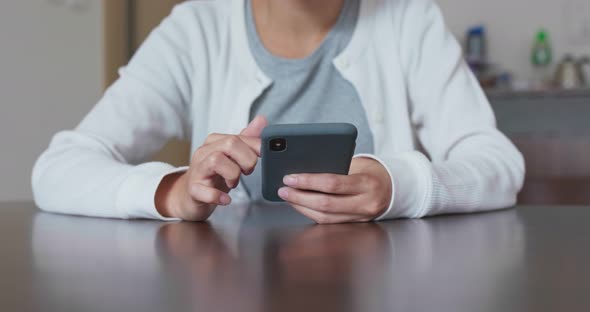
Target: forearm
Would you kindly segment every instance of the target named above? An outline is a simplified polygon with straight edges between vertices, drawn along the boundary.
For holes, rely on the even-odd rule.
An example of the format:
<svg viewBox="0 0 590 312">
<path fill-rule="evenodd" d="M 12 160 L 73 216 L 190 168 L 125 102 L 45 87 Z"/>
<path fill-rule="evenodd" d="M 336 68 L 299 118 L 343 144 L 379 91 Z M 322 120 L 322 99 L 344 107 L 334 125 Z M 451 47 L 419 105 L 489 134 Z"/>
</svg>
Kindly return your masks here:
<svg viewBox="0 0 590 312">
<path fill-rule="evenodd" d="M 424 211 L 425 215 L 434 215 L 452 213 L 462 213 L 482 211 L 506 208 L 512 206 L 516 203 L 516 197 L 522 186 L 524 173 L 522 162 L 515 158 L 507 160 L 498 157 L 483 155 L 473 155 L 461 160 L 450 161 L 432 166 L 432 199 Z"/>
<path fill-rule="evenodd" d="M 41 156 L 35 165 L 33 172 L 32 183 L 35 200 L 39 208 L 46 211 L 87 216 L 119 218 L 149 218 L 166 220 L 155 210 L 154 197 L 157 187 L 164 176 L 175 170 L 172 166 L 161 163 L 147 163 L 135 166 L 126 163 L 112 154 L 107 149 L 91 139 L 73 131 L 68 131 L 56 135 L 49 149 Z"/>
<path fill-rule="evenodd" d="M 513 205 L 520 190 L 524 179 L 524 161 L 520 153 L 508 140 L 499 134 L 495 136 L 489 136 L 473 137 L 455 146 L 454 151 L 450 152 L 446 158 L 430 160 L 424 155 L 418 151 L 383 159 L 392 173 L 393 180 L 394 198 L 391 207 L 377 219 L 386 219 L 402 217 L 416 218 L 432 215 L 451 213 L 462 213 L 504 208 Z"/>
</svg>

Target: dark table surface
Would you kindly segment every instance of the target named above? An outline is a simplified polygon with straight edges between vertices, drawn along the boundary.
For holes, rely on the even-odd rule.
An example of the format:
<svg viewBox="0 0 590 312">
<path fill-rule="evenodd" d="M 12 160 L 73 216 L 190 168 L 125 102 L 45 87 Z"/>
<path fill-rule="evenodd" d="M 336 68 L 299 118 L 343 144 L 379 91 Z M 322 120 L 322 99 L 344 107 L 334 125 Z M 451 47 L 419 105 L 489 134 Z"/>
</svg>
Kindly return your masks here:
<svg viewBox="0 0 590 312">
<path fill-rule="evenodd" d="M 590 207 L 522 207 L 490 213 L 377 223 L 318 226 L 312 224 L 286 206 L 256 204 L 248 206 L 236 205 L 218 210 L 210 223 L 165 223 L 150 221 L 124 221 L 53 215 L 37 211 L 32 204 L 5 204 L 0 205 L 0 311 L 367 311 L 494 311 L 590 311 Z"/>
</svg>

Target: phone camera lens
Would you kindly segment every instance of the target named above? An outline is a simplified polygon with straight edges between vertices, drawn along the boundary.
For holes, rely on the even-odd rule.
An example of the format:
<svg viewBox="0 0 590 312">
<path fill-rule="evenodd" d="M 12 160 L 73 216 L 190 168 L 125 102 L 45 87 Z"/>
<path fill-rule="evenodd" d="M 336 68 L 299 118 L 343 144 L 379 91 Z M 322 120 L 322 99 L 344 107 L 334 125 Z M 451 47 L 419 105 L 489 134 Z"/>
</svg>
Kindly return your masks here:
<svg viewBox="0 0 590 312">
<path fill-rule="evenodd" d="M 280 152 L 286 150 L 287 146 L 287 142 L 286 139 L 282 138 L 277 138 L 270 140 L 269 145 L 271 151 Z"/>
</svg>

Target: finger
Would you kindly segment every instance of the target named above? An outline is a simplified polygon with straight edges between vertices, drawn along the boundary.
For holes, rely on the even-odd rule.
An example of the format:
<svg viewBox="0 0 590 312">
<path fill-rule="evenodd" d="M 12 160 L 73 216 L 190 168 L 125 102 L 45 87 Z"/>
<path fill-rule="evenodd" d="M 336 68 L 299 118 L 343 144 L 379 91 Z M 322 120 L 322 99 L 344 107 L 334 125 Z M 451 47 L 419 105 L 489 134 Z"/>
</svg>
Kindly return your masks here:
<svg viewBox="0 0 590 312">
<path fill-rule="evenodd" d="M 255 137 L 259 138 L 260 137 L 263 130 L 268 124 L 268 123 L 267 119 L 263 116 L 261 115 L 257 115 L 250 123 L 240 134 L 241 136 Z"/>
<path fill-rule="evenodd" d="M 214 133 L 214 134 L 209 135 L 203 145 L 206 146 L 224 140 L 226 140 L 232 137 L 236 137 L 243 141 L 247 145 L 254 151 L 257 156 L 260 156 L 261 139 L 256 137 L 240 136 L 221 134 Z"/>
<path fill-rule="evenodd" d="M 231 203 L 231 197 L 227 194 L 215 188 L 196 183 L 197 184 L 192 184 L 189 188 L 189 193 L 192 199 L 198 202 L 208 204 L 226 206 Z"/>
<path fill-rule="evenodd" d="M 219 175 L 224 179 L 227 186 L 233 189 L 238 185 L 241 173 L 241 169 L 235 162 L 230 159 L 222 152 L 214 152 L 208 156 L 205 161 L 201 162 L 197 168 L 197 179 L 211 177 L 215 175 Z"/>
<path fill-rule="evenodd" d="M 364 179 L 362 175 L 355 175 L 347 176 L 349 175 L 326 174 L 293 174 L 293 175 L 284 176 L 283 183 L 288 186 L 294 188 L 331 194 L 337 194 L 348 195 L 359 194 L 363 192 L 365 188 L 363 185 Z"/>
<path fill-rule="evenodd" d="M 319 212 L 334 214 L 352 214 L 361 216 L 365 216 L 369 214 L 363 209 L 362 201 L 360 203 L 360 196 L 351 196 L 335 195 L 316 192 L 304 191 L 287 187 L 279 189 L 278 195 L 284 200 L 294 205 L 300 205 Z"/>
<path fill-rule="evenodd" d="M 293 205 L 293 208 L 302 214 L 315 222 L 319 224 L 336 224 L 340 223 L 363 222 L 368 222 L 372 220 L 368 217 L 351 214 L 332 214 L 320 212 L 303 206 L 297 205 Z"/>
<path fill-rule="evenodd" d="M 206 157 L 215 152 L 222 152 L 239 166 L 244 174 L 248 175 L 252 173 L 258 161 L 258 156 L 255 151 L 252 150 L 250 146 L 237 136 L 227 136 L 226 138 L 204 146 L 197 151 L 192 162 L 197 165 L 203 162 L 206 162 Z"/>
</svg>

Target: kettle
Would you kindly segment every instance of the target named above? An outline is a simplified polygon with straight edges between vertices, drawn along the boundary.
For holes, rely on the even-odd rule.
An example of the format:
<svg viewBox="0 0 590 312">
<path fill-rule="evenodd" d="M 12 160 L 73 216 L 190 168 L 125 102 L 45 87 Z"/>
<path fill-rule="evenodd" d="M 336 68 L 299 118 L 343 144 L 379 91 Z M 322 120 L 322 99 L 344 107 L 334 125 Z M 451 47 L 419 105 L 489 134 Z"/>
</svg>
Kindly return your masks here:
<svg viewBox="0 0 590 312">
<path fill-rule="evenodd" d="M 590 87 L 590 57 L 588 56 L 582 58 L 579 62 L 579 66 L 582 73 L 583 79 L 586 87 Z"/>
<path fill-rule="evenodd" d="M 574 58 L 570 55 L 566 55 L 559 65 L 555 75 L 555 82 L 558 87 L 565 89 L 575 89 L 583 87 L 584 81 L 581 64 L 577 63 Z"/>
</svg>

